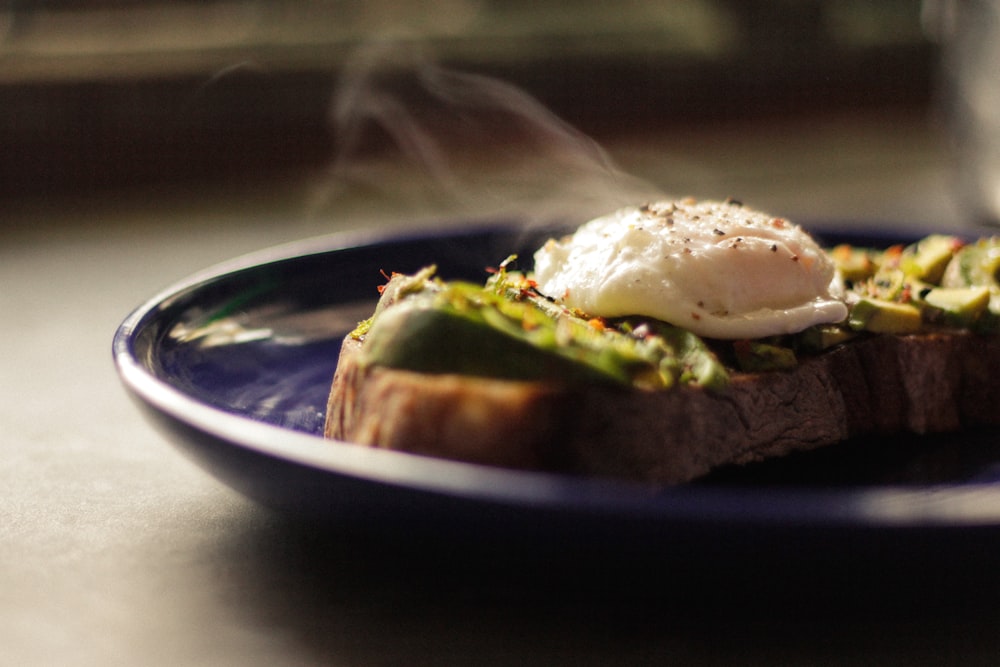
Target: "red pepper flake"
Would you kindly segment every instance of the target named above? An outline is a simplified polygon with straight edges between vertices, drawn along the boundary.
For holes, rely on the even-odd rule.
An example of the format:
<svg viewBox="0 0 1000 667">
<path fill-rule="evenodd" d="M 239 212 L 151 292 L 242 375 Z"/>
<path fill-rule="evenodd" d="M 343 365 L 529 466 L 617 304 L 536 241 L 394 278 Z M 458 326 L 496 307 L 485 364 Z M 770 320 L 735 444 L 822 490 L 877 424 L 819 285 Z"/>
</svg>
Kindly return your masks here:
<svg viewBox="0 0 1000 667">
<path fill-rule="evenodd" d="M 691 315 L 692 319 L 696 320 L 697 321 L 701 319 L 701 315 L 700 314 L 696 312 L 692 312 Z"/>
<path fill-rule="evenodd" d="M 796 262 L 800 261 L 798 260 L 800 259 L 798 255 L 792 255 L 791 258 L 792 261 Z"/>
<path fill-rule="evenodd" d="M 605 321 L 601 318 L 594 317 L 588 320 L 588 325 L 592 328 L 599 331 L 603 331 L 607 328 Z"/>
<path fill-rule="evenodd" d="M 379 272 L 380 274 L 387 282 L 391 280 L 393 276 L 400 275 L 396 272 L 388 273 L 383 269 L 380 269 Z M 387 286 L 388 285 L 383 284 L 376 287 L 379 294 L 382 294 Z"/>
<path fill-rule="evenodd" d="M 899 244 L 888 247 L 883 253 L 885 265 L 892 267 L 898 266 L 900 260 L 903 252 L 904 246 Z"/>
<path fill-rule="evenodd" d="M 779 229 L 783 229 L 786 224 L 786 220 L 779 218 L 774 218 L 771 222 L 772 227 Z"/>
</svg>

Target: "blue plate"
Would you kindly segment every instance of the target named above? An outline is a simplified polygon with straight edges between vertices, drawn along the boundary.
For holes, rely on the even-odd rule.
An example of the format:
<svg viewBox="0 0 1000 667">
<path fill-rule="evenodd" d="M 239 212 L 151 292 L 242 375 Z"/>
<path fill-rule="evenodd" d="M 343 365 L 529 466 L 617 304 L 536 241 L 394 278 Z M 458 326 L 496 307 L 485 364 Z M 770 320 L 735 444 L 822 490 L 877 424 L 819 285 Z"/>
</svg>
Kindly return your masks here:
<svg viewBox="0 0 1000 667">
<path fill-rule="evenodd" d="M 152 422 L 196 462 L 246 496 L 307 521 L 399 533 L 516 538 L 528 544 L 571 543 L 619 556 L 625 553 L 656 559 L 681 556 L 708 562 L 754 555 L 769 562 L 779 556 L 791 564 L 856 561 L 919 565 L 931 554 L 961 558 L 966 569 L 995 562 L 1000 546 L 1000 440 L 994 432 L 972 432 L 932 438 L 904 437 L 853 442 L 778 461 L 719 472 L 697 483 L 665 489 L 606 480 L 490 468 L 326 441 L 321 436 L 326 399 L 342 336 L 372 311 L 383 271 L 412 271 L 434 262 L 445 277 L 483 279 L 485 269 L 517 251 L 526 257 L 550 232 L 508 223 L 490 223 L 394 235 L 330 236 L 270 249 L 217 266 L 167 289 L 130 314 L 114 335 L 113 354 L 122 382 Z M 829 243 L 847 240 L 868 244 L 893 241 L 877 234 L 862 238 L 819 228 L 819 236 Z"/>
</svg>

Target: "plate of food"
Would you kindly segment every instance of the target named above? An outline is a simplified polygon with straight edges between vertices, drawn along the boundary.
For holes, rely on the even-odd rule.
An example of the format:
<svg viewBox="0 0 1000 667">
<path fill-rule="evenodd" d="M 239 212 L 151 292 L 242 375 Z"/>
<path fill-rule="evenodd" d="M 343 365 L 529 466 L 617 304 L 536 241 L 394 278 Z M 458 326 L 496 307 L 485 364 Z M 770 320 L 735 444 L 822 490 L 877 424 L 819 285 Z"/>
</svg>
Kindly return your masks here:
<svg viewBox="0 0 1000 667">
<path fill-rule="evenodd" d="M 996 284 L 1000 244 L 946 233 L 923 236 L 818 223 L 804 227 L 733 202 L 679 200 L 628 207 L 571 230 L 505 221 L 472 222 L 416 231 L 327 236 L 271 248 L 208 269 L 164 290 L 131 313 L 114 334 L 113 357 L 122 382 L 148 419 L 178 447 L 219 479 L 254 500 L 307 520 L 415 532 L 516 535 L 521 539 L 570 540 L 659 557 L 681 548 L 718 556 L 723 548 L 773 554 L 797 543 L 796 559 L 813 559 L 839 542 L 900 563 L 931 552 L 986 559 L 996 555 L 1000 526 L 1000 301 Z"/>
</svg>

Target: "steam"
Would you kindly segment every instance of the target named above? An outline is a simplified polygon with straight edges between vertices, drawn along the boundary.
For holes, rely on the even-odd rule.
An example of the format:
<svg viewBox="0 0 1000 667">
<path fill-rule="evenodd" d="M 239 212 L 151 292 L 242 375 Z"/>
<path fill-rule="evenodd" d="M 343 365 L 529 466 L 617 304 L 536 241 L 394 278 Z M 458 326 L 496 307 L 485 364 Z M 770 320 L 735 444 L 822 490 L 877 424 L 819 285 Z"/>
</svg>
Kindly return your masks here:
<svg viewBox="0 0 1000 667">
<path fill-rule="evenodd" d="M 445 69 L 416 47 L 403 49 L 393 44 L 375 44 L 360 50 L 346 65 L 330 108 L 330 121 L 338 144 L 326 191 L 327 202 L 359 189 L 419 210 L 434 209 L 466 214 L 514 214 L 534 220 L 585 219 L 663 195 L 655 187 L 621 171 L 598 143 L 559 118 L 526 91 L 490 76 Z"/>
</svg>

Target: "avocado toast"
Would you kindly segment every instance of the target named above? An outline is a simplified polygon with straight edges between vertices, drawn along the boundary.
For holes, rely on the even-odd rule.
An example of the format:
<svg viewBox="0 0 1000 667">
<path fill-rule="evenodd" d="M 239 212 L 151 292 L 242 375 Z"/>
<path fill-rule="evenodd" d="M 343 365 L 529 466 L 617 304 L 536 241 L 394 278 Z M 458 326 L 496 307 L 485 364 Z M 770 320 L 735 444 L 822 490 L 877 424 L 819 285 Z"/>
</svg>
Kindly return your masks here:
<svg viewBox="0 0 1000 667">
<path fill-rule="evenodd" d="M 827 445 L 861 434 L 930 433 L 1000 422 L 994 408 L 1000 398 L 1000 294 L 995 281 L 1000 252 L 993 238 L 967 244 L 955 237 L 935 234 L 909 246 L 875 249 L 836 246 L 813 258 L 809 247 L 783 242 L 789 223 L 768 216 L 746 223 L 747 212 L 736 202 L 701 204 L 684 200 L 641 207 L 616 223 L 626 236 L 610 238 L 616 263 L 630 251 L 622 240 L 659 223 L 663 238 L 676 240 L 678 257 L 700 253 L 688 226 L 672 236 L 681 217 L 690 225 L 708 224 L 705 238 L 710 252 L 739 251 L 757 240 L 762 258 L 788 260 L 797 272 L 806 262 L 818 292 L 800 295 L 795 303 L 732 299 L 714 309 L 713 337 L 695 333 L 687 321 L 671 322 L 645 314 L 595 314 L 575 305 L 565 284 L 544 294 L 535 272 L 514 270 L 515 257 L 503 263 L 481 284 L 441 281 L 431 267 L 412 275 L 393 275 L 384 287 L 375 314 L 345 338 L 330 395 L 324 434 L 336 440 L 490 465 L 614 477 L 668 484 L 690 481 L 722 465 L 744 463 Z M 765 335 L 719 337 L 729 322 L 725 317 L 740 317 L 733 330 L 742 335 L 749 325 Z M 707 300 L 701 297 L 677 312 L 694 317 Z M 820 316 L 801 327 L 801 303 Z M 830 281 L 814 267 L 828 263 L 837 280 Z M 577 262 L 565 239 L 556 251 Z M 666 274 L 674 283 L 684 282 L 675 264 Z M 789 326 L 784 313 L 797 309 L 797 326 Z M 632 264 L 628 276 L 647 275 Z M 638 247 L 649 256 L 646 236 Z M 800 280 L 798 272 L 780 280 Z"/>
</svg>

